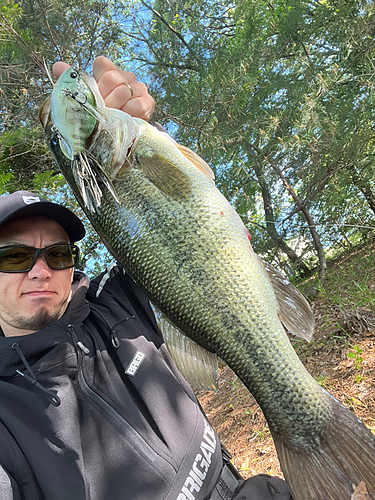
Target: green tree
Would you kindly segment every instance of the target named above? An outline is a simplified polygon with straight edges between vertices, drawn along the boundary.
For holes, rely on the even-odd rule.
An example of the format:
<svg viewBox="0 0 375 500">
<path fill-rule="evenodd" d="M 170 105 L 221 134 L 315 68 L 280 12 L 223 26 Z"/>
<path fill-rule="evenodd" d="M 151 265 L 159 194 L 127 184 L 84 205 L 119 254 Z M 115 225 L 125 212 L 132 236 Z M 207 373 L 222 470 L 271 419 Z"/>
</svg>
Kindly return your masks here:
<svg viewBox="0 0 375 500">
<path fill-rule="evenodd" d="M 306 256 L 313 247 L 320 263 L 320 277 L 325 276 L 325 251 L 338 244 L 345 245 L 354 233 L 345 226 L 372 225 L 373 164 L 372 159 L 373 115 L 373 5 L 366 2 L 264 2 L 244 0 L 237 5 L 224 5 L 219 2 L 173 3 L 157 2 L 147 6 L 152 16 L 148 25 L 143 24 L 142 39 L 146 39 L 141 58 L 153 71 L 155 82 L 153 89 L 159 95 L 159 120 L 172 120 L 178 127 L 170 129 L 179 140 L 193 146 L 215 169 L 218 185 L 237 208 L 255 234 L 254 245 L 260 252 L 270 252 L 269 241 L 264 242 L 264 227 L 273 241 L 273 256 L 280 248 L 296 262 L 295 253 L 287 251 L 294 242 Z M 265 221 L 254 228 L 249 223 L 259 210 L 259 195 L 263 195 Z"/>
<path fill-rule="evenodd" d="M 373 164 L 374 96 L 374 5 L 365 1 L 275 1 L 241 0 L 235 5 L 216 0 L 181 1 L 99 2 L 84 0 L 47 3 L 43 0 L 23 0 L 17 5 L 7 0 L 1 0 L 0 41 L 2 48 L 0 63 L 0 88 L 1 98 L 0 189 L 7 190 L 34 186 L 36 174 L 45 174 L 46 183 L 57 187 L 61 179 L 45 147 L 37 121 L 37 109 L 52 87 L 44 72 L 44 61 L 49 65 L 58 57 L 88 70 L 95 55 L 102 53 L 134 70 L 148 82 L 157 100 L 157 117 L 178 140 L 196 150 L 215 169 L 217 185 L 234 206 L 253 235 L 253 244 L 258 252 L 286 267 L 289 260 L 296 272 L 306 274 L 318 262 L 322 279 L 325 271 L 325 253 L 340 250 L 366 236 L 374 222 L 374 169 Z"/>
<path fill-rule="evenodd" d="M 10 0 L 0 0 L 0 193 L 11 192 L 20 189 L 37 191 L 49 198 L 61 200 L 81 215 L 86 224 L 87 236 L 82 244 L 83 252 L 82 267 L 87 265 L 90 273 L 98 272 L 109 258 L 102 245 L 98 245 L 98 238 L 90 225 L 79 210 L 71 192 L 67 188 L 63 179 L 46 146 L 42 129 L 39 123 L 38 114 L 40 106 L 52 90 L 52 83 L 47 69 L 57 60 L 63 60 L 82 69 L 89 69 L 94 57 L 104 52 L 115 60 L 119 58 L 119 48 L 116 44 L 121 31 L 110 13 L 116 3 L 109 1 L 94 1 L 78 0 L 73 3 L 69 0 L 47 2 L 43 0 L 22 0 L 17 3 Z M 121 44 L 123 48 L 124 38 L 122 34 Z"/>
</svg>

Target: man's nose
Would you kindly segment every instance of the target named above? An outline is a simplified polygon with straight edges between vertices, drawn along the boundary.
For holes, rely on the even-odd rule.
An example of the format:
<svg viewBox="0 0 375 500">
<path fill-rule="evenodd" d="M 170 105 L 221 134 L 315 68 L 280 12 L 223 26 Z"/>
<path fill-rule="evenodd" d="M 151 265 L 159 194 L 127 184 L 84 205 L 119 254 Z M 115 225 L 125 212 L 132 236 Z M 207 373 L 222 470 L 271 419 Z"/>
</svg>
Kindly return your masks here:
<svg viewBox="0 0 375 500">
<path fill-rule="evenodd" d="M 48 265 L 43 255 L 39 255 L 36 260 L 31 270 L 28 272 L 29 278 L 47 279 L 47 278 L 51 277 L 52 271 Z"/>
</svg>

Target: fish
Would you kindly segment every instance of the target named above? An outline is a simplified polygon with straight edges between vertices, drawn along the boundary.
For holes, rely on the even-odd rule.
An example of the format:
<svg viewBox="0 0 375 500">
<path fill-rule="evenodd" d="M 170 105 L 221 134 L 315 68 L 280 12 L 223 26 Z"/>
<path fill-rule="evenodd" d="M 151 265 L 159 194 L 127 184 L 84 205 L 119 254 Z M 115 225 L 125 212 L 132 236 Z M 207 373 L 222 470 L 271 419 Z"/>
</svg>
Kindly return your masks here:
<svg viewBox="0 0 375 500">
<path fill-rule="evenodd" d="M 40 112 L 40 120 L 46 132 L 47 142 L 63 174 L 88 218 L 110 251 L 135 281 L 144 287 L 150 300 L 172 324 L 200 346 L 219 357 L 234 371 L 258 402 L 269 425 L 284 476 L 295 500 L 350 500 L 358 486 L 366 488 L 371 499 L 375 500 L 375 437 L 362 422 L 315 381 L 305 368 L 293 348 L 281 322 L 288 321 L 288 310 L 296 318 L 290 329 L 298 330 L 308 312 L 297 291 L 294 299 L 287 299 L 293 287 L 285 284 L 282 278 L 268 269 L 252 249 L 247 230 L 235 210 L 215 186 L 213 173 L 209 166 L 190 149 L 177 144 L 146 122 L 105 106 L 93 81 L 82 72 L 82 77 L 87 84 L 86 92 L 94 95 L 97 120 L 94 130 L 86 139 L 84 149 L 101 190 L 100 203 L 87 204 L 80 184 L 76 182 L 71 162 L 64 154 L 59 137 L 59 126 L 51 117 L 50 110 L 56 95 L 60 95 L 59 107 L 62 114 L 69 108 L 69 95 L 63 91 L 59 80 Z M 101 178 L 106 175 L 116 196 L 111 193 Z M 88 112 L 83 106 L 81 123 Z M 301 336 L 309 337 L 308 326 Z"/>
<path fill-rule="evenodd" d="M 115 198 L 117 198 L 108 179 L 101 170 L 100 165 L 96 165 L 96 176 L 94 173 L 88 160 L 85 148 L 86 139 L 95 129 L 99 117 L 96 111 L 96 99 L 93 93 L 87 90 L 87 84 L 81 73 L 73 68 L 68 68 L 61 76 L 59 80 L 59 88 L 51 102 L 50 112 L 59 145 L 64 156 L 71 160 L 71 168 L 75 181 L 78 185 L 85 204 L 91 211 L 100 205 L 101 196 L 102 192 L 97 181 L 98 176 Z M 86 80 L 95 80 L 89 75 L 85 75 Z M 86 112 L 84 115 L 80 112 L 83 108 Z"/>
</svg>

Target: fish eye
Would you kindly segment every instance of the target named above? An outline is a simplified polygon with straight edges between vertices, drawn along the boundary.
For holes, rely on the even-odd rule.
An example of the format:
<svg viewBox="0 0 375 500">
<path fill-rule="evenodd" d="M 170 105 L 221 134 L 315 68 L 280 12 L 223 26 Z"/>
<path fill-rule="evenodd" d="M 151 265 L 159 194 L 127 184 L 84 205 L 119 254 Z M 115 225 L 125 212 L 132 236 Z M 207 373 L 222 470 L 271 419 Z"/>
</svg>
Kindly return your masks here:
<svg viewBox="0 0 375 500">
<path fill-rule="evenodd" d="M 73 71 L 70 73 L 70 77 L 74 79 L 78 77 L 78 73 L 74 71 Z"/>
<path fill-rule="evenodd" d="M 53 135 L 50 140 L 50 143 L 52 147 L 57 147 L 59 143 L 58 135 L 56 134 L 57 135 Z"/>
</svg>

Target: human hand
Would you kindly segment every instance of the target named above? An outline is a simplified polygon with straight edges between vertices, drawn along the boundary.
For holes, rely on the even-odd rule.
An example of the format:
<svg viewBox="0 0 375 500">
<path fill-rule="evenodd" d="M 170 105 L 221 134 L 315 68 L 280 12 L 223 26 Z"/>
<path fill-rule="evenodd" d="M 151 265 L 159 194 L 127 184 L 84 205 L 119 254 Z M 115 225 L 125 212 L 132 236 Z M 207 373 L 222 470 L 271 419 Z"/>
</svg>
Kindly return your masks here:
<svg viewBox="0 0 375 500">
<path fill-rule="evenodd" d="M 148 121 L 153 113 L 155 105 L 154 100 L 150 95 L 145 84 L 138 82 L 136 77 L 133 73 L 124 71 L 117 67 L 107 58 L 103 56 L 98 56 L 93 63 L 93 75 L 98 84 L 99 90 L 104 100 L 106 106 L 124 111 L 134 117 L 140 118 Z M 58 78 L 70 66 L 66 63 L 62 62 L 56 62 L 53 66 L 54 75 Z M 123 83 L 129 84 L 133 92 L 133 96 L 129 87 Z"/>
</svg>

